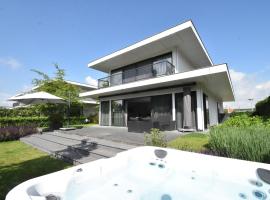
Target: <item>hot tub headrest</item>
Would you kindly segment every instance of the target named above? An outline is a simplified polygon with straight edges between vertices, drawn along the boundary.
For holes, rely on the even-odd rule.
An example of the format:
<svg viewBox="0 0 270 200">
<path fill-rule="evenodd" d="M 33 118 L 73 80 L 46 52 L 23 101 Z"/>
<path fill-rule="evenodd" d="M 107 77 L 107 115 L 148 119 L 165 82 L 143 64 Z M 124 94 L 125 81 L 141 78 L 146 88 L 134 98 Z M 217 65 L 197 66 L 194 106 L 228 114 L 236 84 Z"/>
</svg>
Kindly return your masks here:
<svg viewBox="0 0 270 200">
<path fill-rule="evenodd" d="M 269 184 L 270 184 L 270 170 L 265 169 L 261 168 L 257 168 L 257 175 L 258 175 L 260 179 Z"/>
<path fill-rule="evenodd" d="M 156 149 L 154 152 L 157 157 L 161 159 L 165 158 L 167 155 L 167 151 L 160 149 Z"/>
</svg>

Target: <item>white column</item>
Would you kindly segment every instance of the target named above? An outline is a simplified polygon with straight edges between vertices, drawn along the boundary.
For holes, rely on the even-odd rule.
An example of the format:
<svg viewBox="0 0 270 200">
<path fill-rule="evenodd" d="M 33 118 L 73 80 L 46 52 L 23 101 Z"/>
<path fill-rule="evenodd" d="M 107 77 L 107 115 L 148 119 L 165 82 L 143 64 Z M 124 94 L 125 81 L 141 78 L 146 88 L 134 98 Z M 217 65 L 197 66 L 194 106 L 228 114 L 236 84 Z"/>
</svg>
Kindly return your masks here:
<svg viewBox="0 0 270 200">
<path fill-rule="evenodd" d="M 99 125 L 101 125 L 101 100 L 99 103 Z"/>
<path fill-rule="evenodd" d="M 197 124 L 198 130 L 200 130 L 204 131 L 204 120 L 203 105 L 203 94 L 202 89 L 198 89 L 196 90 L 197 106 Z"/>
<path fill-rule="evenodd" d="M 172 93 L 172 121 L 175 121 L 176 120 L 176 116 L 175 103 L 175 93 Z"/>
<path fill-rule="evenodd" d="M 113 125 L 112 124 L 112 119 L 111 106 L 111 100 L 109 100 L 109 126 Z"/>
</svg>

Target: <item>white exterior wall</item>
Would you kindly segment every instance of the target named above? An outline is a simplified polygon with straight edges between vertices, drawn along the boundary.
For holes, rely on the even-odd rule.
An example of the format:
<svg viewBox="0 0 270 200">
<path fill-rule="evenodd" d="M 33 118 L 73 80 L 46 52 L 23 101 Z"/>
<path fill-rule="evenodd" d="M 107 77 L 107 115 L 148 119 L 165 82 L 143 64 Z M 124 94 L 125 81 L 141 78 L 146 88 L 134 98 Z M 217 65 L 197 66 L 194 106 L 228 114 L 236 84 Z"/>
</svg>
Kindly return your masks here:
<svg viewBox="0 0 270 200">
<path fill-rule="evenodd" d="M 173 59 L 173 63 L 176 69 L 176 73 L 178 73 L 188 71 L 195 69 L 192 65 L 191 62 L 186 59 L 186 58 L 181 52 L 179 48 L 175 48 L 172 52 Z"/>
<path fill-rule="evenodd" d="M 221 100 L 219 103 L 219 111 L 220 113 L 224 113 L 224 111 L 223 102 Z"/>
</svg>

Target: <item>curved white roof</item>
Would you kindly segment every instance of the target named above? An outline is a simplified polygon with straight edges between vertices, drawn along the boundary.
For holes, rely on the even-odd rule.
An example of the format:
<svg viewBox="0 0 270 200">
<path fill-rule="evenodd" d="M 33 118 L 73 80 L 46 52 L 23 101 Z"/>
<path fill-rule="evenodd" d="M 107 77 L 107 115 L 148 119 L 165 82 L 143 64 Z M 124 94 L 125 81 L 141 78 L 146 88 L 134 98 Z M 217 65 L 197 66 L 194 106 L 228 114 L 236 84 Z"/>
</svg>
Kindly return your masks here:
<svg viewBox="0 0 270 200">
<path fill-rule="evenodd" d="M 193 62 L 195 66 L 212 66 L 213 63 L 191 20 L 186 22 L 181 24 L 157 34 L 153 36 L 122 49 L 103 57 L 93 61 L 88 64 L 88 68 L 89 67 L 105 72 L 133 63 L 140 61 L 144 59 L 164 53 L 166 53 L 175 47 L 179 47 L 184 55 Z"/>
</svg>

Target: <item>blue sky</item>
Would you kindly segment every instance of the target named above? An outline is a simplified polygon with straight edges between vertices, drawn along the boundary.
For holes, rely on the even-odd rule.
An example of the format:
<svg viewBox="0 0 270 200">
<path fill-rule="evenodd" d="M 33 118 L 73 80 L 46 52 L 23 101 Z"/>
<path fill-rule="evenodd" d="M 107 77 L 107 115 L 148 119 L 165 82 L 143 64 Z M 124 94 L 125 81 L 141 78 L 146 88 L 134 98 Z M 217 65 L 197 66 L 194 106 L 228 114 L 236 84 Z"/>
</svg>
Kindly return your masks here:
<svg viewBox="0 0 270 200">
<path fill-rule="evenodd" d="M 185 21 L 192 19 L 214 63 L 217 64 L 226 62 L 230 67 L 238 101 L 243 101 L 248 98 L 259 99 L 270 94 L 270 36 L 270 28 L 269 24 L 270 14 L 270 1 L 231 1 L 227 0 L 221 1 L 169 1 L 150 1 L 140 0 L 132 1 L 122 0 L 108 1 L 98 0 L 94 1 L 82 0 L 0 0 L 0 105 L 6 105 L 5 98 L 31 87 L 31 81 L 36 75 L 29 70 L 33 68 L 41 70 L 50 74 L 54 70 L 52 64 L 56 62 L 62 67 L 66 69 L 67 79 L 80 82 L 86 82 L 86 78 L 99 78 L 105 75 L 87 68 L 87 62 L 100 57 L 176 25 Z"/>
</svg>

